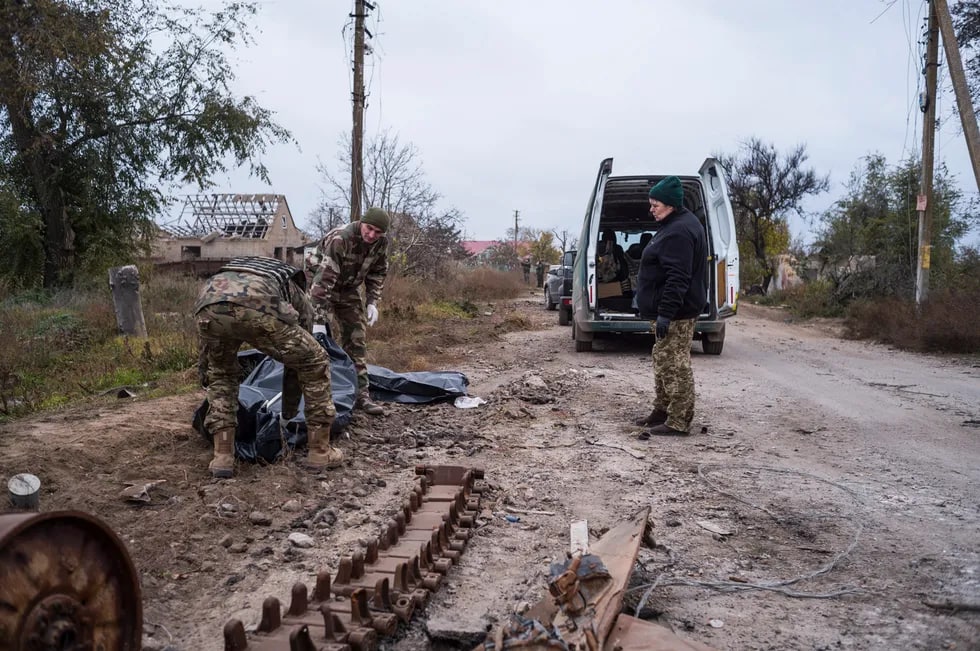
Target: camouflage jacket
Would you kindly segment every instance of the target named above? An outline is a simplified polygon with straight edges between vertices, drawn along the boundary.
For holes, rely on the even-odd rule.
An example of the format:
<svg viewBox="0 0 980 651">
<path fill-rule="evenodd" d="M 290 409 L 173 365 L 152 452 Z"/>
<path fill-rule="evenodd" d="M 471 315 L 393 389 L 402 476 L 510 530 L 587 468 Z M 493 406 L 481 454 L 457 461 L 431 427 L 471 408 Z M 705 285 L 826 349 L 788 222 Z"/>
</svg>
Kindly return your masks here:
<svg viewBox="0 0 980 651">
<path fill-rule="evenodd" d="M 321 296 L 315 301 L 319 304 L 333 303 L 340 294 L 355 290 L 363 283 L 368 303 L 377 303 L 380 299 L 388 268 L 387 250 L 388 238 L 382 235 L 374 244 L 368 245 L 362 239 L 360 233 L 361 221 L 355 221 L 344 226 L 333 229 L 324 236 L 311 259 L 311 294 Z"/>
<path fill-rule="evenodd" d="M 308 330 L 312 330 L 314 315 L 312 304 L 303 288 L 291 281 L 284 283 L 277 278 L 264 274 L 259 270 L 225 269 L 212 276 L 203 287 L 194 308 L 195 313 L 210 305 L 218 303 L 230 303 L 271 315 L 290 325 L 299 325 Z"/>
</svg>

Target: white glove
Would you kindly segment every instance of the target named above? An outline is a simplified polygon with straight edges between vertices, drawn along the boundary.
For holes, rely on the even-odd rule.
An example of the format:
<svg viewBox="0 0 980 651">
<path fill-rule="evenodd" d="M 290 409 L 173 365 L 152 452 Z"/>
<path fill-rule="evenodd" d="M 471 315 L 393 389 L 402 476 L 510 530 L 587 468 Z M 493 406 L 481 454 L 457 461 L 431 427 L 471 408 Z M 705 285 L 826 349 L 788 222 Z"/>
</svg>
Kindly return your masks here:
<svg viewBox="0 0 980 651">
<path fill-rule="evenodd" d="M 378 321 L 379 313 L 377 307 L 373 304 L 369 303 L 366 308 L 367 324 L 368 326 L 372 326 Z"/>
</svg>

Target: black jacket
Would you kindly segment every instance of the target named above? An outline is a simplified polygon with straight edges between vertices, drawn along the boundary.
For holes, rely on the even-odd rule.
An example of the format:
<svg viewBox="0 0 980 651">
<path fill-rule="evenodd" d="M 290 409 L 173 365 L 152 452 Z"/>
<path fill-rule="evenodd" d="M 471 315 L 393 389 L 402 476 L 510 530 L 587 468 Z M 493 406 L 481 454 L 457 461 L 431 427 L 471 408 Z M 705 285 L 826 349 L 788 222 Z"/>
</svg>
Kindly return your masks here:
<svg viewBox="0 0 980 651">
<path fill-rule="evenodd" d="M 639 268 L 636 298 L 640 316 L 651 319 L 662 315 L 670 320 L 695 318 L 701 314 L 707 302 L 707 245 L 705 229 L 694 214 L 682 207 L 669 215 L 660 225 L 652 240 L 643 251 Z"/>
</svg>

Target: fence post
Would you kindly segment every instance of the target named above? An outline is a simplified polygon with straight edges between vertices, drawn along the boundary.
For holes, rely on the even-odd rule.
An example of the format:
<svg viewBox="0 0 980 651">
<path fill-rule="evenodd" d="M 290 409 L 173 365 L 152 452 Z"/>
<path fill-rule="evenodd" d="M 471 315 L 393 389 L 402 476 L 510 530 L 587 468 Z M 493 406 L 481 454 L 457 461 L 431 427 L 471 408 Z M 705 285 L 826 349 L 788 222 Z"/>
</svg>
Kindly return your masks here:
<svg viewBox="0 0 980 651">
<path fill-rule="evenodd" d="M 140 337 L 147 337 L 147 331 L 141 305 L 139 289 L 139 272 L 135 265 L 121 266 L 109 269 L 109 283 L 112 293 L 117 322 L 120 332 L 124 334 Z"/>
</svg>

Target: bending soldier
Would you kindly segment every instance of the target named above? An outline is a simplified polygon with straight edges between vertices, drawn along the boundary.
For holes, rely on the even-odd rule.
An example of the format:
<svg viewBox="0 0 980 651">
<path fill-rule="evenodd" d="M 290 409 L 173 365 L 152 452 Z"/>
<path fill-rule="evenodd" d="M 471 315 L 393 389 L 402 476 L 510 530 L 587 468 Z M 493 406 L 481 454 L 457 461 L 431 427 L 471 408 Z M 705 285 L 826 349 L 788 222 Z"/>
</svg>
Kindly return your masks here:
<svg viewBox="0 0 980 651">
<path fill-rule="evenodd" d="M 300 391 L 305 401 L 304 413 L 308 431 L 307 467 L 315 471 L 339 466 L 343 460 L 343 452 L 331 446 L 329 438 L 336 412 L 332 399 L 328 353 L 311 334 L 314 312 L 306 293 L 306 281 L 302 271 L 275 259 L 256 257 L 240 257 L 232 260 L 205 283 L 195 307 L 202 356 L 208 371 L 208 408 L 204 426 L 214 434 L 214 455 L 209 467 L 214 478 L 229 478 L 233 476 L 240 370 L 237 354 L 242 342 L 246 343 L 284 364 L 282 415 L 287 420 L 298 414 Z"/>
<path fill-rule="evenodd" d="M 318 320 L 323 323 L 332 313 L 340 330 L 340 344 L 353 361 L 357 372 L 357 395 L 355 407 L 371 415 L 382 415 L 385 411 L 370 398 L 366 356 L 366 326 L 373 326 L 378 320 L 378 305 L 388 269 L 387 254 L 388 241 L 385 235 L 390 226 L 389 216 L 384 210 L 374 207 L 368 210 L 360 220 L 332 230 L 325 235 L 319 244 L 313 262 L 314 266 L 310 294 L 318 311 Z M 360 289 L 363 284 L 365 298 L 361 296 Z"/>
</svg>

